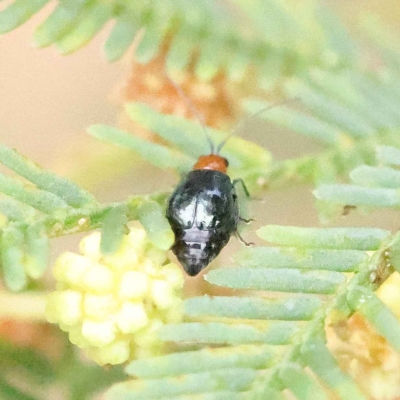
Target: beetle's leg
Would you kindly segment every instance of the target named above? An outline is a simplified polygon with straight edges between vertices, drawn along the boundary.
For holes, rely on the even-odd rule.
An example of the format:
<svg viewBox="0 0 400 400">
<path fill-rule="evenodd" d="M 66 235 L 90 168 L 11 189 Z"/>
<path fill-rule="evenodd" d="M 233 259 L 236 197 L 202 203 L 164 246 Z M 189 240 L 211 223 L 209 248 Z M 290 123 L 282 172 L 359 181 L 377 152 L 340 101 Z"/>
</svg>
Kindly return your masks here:
<svg viewBox="0 0 400 400">
<path fill-rule="evenodd" d="M 240 183 L 241 184 L 247 198 L 248 197 L 249 199 L 250 195 L 249 192 L 243 180 L 244 179 L 238 178 L 239 179 L 234 179 L 232 183 L 234 187 L 237 183 Z"/>
<path fill-rule="evenodd" d="M 248 248 L 248 246 L 255 245 L 255 243 L 251 242 L 246 242 L 241 236 L 237 230 L 235 233 L 235 234 L 241 242 L 245 244 Z"/>
<path fill-rule="evenodd" d="M 248 219 L 243 218 L 239 216 L 239 220 L 248 224 L 249 223 L 253 221 L 254 221 L 256 220 L 252 218 Z"/>
<path fill-rule="evenodd" d="M 241 184 L 246 196 L 247 197 L 248 197 L 249 199 L 250 195 L 244 182 L 243 179 L 239 178 L 233 180 L 232 184 L 235 185 L 238 183 L 240 183 Z M 256 220 L 253 219 L 251 217 L 250 219 L 246 219 L 239 216 L 239 220 L 246 223 L 249 223 Z"/>
</svg>

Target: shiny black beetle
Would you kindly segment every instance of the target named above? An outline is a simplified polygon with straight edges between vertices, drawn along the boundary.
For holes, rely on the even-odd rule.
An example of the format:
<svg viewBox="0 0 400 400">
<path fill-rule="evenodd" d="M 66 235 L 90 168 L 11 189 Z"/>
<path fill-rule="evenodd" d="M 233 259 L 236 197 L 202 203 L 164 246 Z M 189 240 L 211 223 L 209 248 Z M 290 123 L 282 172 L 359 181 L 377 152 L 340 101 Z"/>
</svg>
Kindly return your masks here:
<svg viewBox="0 0 400 400">
<path fill-rule="evenodd" d="M 195 276 L 211 262 L 228 242 L 231 235 L 235 233 L 242 242 L 249 245 L 254 243 L 247 243 L 242 239 L 237 230 L 239 221 L 248 222 L 252 221 L 240 217 L 235 184 L 240 182 L 247 197 L 250 196 L 242 179 L 236 179 L 232 181 L 226 173 L 229 164 L 228 160 L 218 154 L 230 135 L 218 147 L 215 155 L 214 150 L 214 145 L 206 130 L 202 119 L 193 105 L 182 90 L 173 80 L 166 76 L 169 81 L 185 102 L 202 125 L 211 149 L 211 154 L 200 156 L 190 173 L 182 179 L 168 201 L 166 216 L 175 235 L 175 241 L 171 249 L 183 266 L 186 272 L 191 276 Z M 296 98 L 276 103 L 262 109 L 255 113 L 251 117 L 258 115 L 278 105 L 297 100 Z M 238 125 L 234 131 L 238 131 Z"/>
<path fill-rule="evenodd" d="M 232 234 L 236 233 L 239 220 L 245 220 L 240 218 L 236 191 L 234 186 L 237 181 L 241 183 L 247 195 L 247 191 L 242 180 L 236 180 L 232 182 L 227 174 L 228 160 L 216 154 L 211 154 L 200 157 L 189 174 L 183 178 L 169 199 L 166 215 L 175 235 L 175 241 L 171 249 L 190 276 L 195 276 L 211 262 L 228 242 Z"/>
</svg>

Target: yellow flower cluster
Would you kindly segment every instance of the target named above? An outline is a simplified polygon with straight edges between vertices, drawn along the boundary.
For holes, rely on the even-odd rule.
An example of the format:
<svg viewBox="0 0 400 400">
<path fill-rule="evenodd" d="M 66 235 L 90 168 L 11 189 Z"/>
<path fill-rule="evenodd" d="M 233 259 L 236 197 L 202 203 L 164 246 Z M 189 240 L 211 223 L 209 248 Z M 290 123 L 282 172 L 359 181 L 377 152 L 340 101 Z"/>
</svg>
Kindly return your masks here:
<svg viewBox="0 0 400 400">
<path fill-rule="evenodd" d="M 165 323 L 181 321 L 181 306 L 182 302 L 181 291 L 183 284 L 183 274 L 178 266 L 167 261 L 165 252 L 156 248 L 149 242 L 143 229 L 131 228 L 130 233 L 126 235 L 118 251 L 112 255 L 103 255 L 100 251 L 100 233 L 96 232 L 83 239 L 80 244 L 81 255 L 68 252 L 61 255 L 55 263 L 54 273 L 57 283 L 57 290 L 49 296 L 46 312 L 49 322 L 59 324 L 61 329 L 69 333 L 70 341 L 86 351 L 89 357 L 101 365 L 108 364 L 118 364 L 136 358 L 157 354 L 160 350 L 162 343 L 158 340 L 156 330 Z"/>
</svg>

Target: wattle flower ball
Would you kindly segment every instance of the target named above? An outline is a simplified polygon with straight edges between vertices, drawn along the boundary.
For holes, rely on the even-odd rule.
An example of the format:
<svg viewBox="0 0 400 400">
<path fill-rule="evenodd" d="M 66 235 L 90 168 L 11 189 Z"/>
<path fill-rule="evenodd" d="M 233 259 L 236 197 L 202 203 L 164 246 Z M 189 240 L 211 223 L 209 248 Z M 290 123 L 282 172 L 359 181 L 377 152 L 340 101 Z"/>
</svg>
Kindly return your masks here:
<svg viewBox="0 0 400 400">
<path fill-rule="evenodd" d="M 162 342 L 157 338 L 157 331 L 163 324 L 179 322 L 182 317 L 182 298 L 183 274 L 177 265 L 167 262 L 166 253 L 150 243 L 143 229 L 131 228 L 129 234 L 125 236 L 119 250 L 114 255 L 103 255 L 100 251 L 100 233 L 96 232 L 83 239 L 80 244 L 80 255 L 69 252 L 63 253 L 55 262 L 54 273 L 57 283 L 57 290 L 49 295 L 46 312 L 49 322 L 59 324 L 60 328 L 69 333 L 70 341 L 83 349 L 89 357 L 99 364 L 118 364 L 129 360 L 161 353 Z"/>
</svg>

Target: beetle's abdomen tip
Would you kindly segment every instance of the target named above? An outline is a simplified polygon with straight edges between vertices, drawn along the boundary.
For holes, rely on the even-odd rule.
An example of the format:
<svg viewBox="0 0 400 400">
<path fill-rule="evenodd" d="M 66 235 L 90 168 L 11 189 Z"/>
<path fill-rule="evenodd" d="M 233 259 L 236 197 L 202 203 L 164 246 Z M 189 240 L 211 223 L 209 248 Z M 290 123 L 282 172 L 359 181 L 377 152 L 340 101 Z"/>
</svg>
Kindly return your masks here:
<svg viewBox="0 0 400 400">
<path fill-rule="evenodd" d="M 192 268 L 185 268 L 186 273 L 190 276 L 193 277 L 197 276 L 201 270 L 202 269 Z"/>
<path fill-rule="evenodd" d="M 201 261 L 203 260 L 191 259 L 180 260 L 180 261 L 184 269 L 188 275 L 193 277 L 199 274 L 203 269 L 207 267 L 208 263 Z"/>
</svg>

